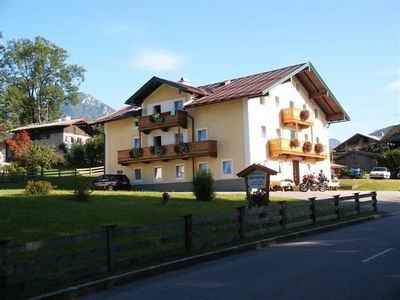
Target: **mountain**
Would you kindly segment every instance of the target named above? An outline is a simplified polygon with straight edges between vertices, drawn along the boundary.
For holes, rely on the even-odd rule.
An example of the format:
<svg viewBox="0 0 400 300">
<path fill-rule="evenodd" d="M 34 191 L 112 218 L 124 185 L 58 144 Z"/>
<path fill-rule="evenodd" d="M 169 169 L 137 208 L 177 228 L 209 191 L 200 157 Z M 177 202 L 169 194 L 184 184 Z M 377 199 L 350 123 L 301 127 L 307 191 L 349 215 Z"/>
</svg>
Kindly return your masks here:
<svg viewBox="0 0 400 300">
<path fill-rule="evenodd" d="M 94 120 L 100 117 L 111 113 L 115 111 L 115 110 L 102 102 L 98 99 L 91 95 L 90 94 L 81 92 L 79 95 L 79 102 L 77 105 L 65 104 L 61 106 L 61 111 L 63 116 L 69 116 L 73 119 L 81 118 L 85 118 L 89 120 Z"/>
<path fill-rule="evenodd" d="M 341 143 L 340 141 L 334 138 L 330 138 L 329 141 L 329 148 L 332 149 L 334 148 Z"/>
<path fill-rule="evenodd" d="M 381 137 L 389 131 L 393 126 L 390 126 L 385 128 L 379 129 L 369 134 L 377 137 Z"/>
</svg>

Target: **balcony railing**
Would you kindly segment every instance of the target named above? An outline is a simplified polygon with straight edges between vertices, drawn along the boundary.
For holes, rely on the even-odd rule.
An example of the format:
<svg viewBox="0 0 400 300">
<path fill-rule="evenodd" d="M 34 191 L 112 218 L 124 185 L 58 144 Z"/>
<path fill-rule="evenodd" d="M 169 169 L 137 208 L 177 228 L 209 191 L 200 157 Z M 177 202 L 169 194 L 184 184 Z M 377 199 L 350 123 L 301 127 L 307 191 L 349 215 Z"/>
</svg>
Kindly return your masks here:
<svg viewBox="0 0 400 300">
<path fill-rule="evenodd" d="M 159 118 L 154 118 L 155 114 L 144 116 L 139 118 L 138 123 L 139 130 L 147 134 L 150 130 L 161 129 L 168 132 L 168 128 L 173 127 L 179 126 L 186 129 L 187 127 L 187 116 L 186 112 L 182 111 L 175 111 L 175 115 L 170 112 L 159 113 Z"/>
<path fill-rule="evenodd" d="M 289 126 L 296 127 L 296 125 L 301 129 L 303 129 L 312 126 L 314 122 L 314 119 L 311 113 L 309 111 L 309 116 L 306 120 L 305 118 L 301 116 L 303 110 L 295 108 L 288 108 L 286 109 L 282 109 L 281 112 L 281 118 L 284 125 Z"/>
<path fill-rule="evenodd" d="M 135 157 L 134 156 L 131 149 L 118 151 L 118 163 L 124 165 L 124 164 L 139 163 L 148 163 L 154 161 L 166 161 L 176 159 L 186 159 L 194 157 L 202 157 L 206 156 L 211 157 L 217 157 L 217 141 L 211 140 L 206 140 L 208 141 L 203 141 L 186 143 L 186 147 L 185 151 L 179 150 L 176 144 L 163 145 L 163 155 L 158 155 L 154 154 L 151 147 L 142 147 L 142 155 Z"/>
<path fill-rule="evenodd" d="M 271 159 L 294 157 L 298 157 L 302 158 L 306 160 L 310 159 L 319 160 L 325 160 L 328 156 L 327 148 L 324 144 L 322 152 L 315 152 L 315 144 L 311 144 L 310 151 L 308 152 L 303 150 L 304 142 L 299 142 L 298 147 L 294 147 L 292 142 L 291 146 L 291 140 L 287 139 L 277 138 L 279 139 L 273 139 L 268 141 L 269 149 L 269 155 Z"/>
</svg>

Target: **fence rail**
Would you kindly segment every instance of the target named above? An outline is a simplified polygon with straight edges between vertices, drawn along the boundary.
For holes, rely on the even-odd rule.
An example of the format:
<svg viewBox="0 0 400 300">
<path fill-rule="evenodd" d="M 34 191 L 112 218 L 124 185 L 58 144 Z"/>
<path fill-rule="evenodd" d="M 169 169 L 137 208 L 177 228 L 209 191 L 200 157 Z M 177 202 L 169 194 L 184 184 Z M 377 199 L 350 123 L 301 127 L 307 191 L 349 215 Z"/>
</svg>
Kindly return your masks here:
<svg viewBox="0 0 400 300">
<path fill-rule="evenodd" d="M 0 241 L 0 299 L 12 299 L 16 298 L 28 296 L 44 292 L 43 287 L 47 289 L 56 288 L 62 283 L 86 279 L 127 268 L 135 268 L 158 261 L 191 254 L 195 250 L 204 250 L 272 232 L 276 232 L 288 228 L 294 228 L 340 218 L 368 211 L 377 211 L 377 196 L 376 192 L 362 194 L 356 193 L 351 196 L 341 197 L 337 195 L 328 199 L 311 198 L 307 201 L 292 203 L 284 201 L 270 204 L 268 206 L 250 209 L 241 206 L 235 210 L 219 214 L 204 216 L 185 215 L 179 220 L 162 224 L 145 225 L 119 229 L 114 225 L 110 225 L 100 232 L 45 241 L 30 242 L 23 245 L 9 246 L 7 241 Z"/>
</svg>

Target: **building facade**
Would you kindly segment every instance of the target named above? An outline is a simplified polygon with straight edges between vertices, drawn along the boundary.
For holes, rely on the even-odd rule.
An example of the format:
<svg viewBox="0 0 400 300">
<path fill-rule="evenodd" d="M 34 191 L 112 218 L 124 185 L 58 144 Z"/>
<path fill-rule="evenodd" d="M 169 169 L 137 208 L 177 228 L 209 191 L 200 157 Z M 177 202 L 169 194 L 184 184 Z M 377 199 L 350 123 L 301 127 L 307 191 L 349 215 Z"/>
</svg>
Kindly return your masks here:
<svg viewBox="0 0 400 300">
<path fill-rule="evenodd" d="M 349 118 L 310 63 L 306 63 L 268 72 L 193 88 L 183 80 L 176 82 L 154 77 L 126 101 L 129 107 L 97 121 L 104 124 L 106 149 L 105 157 L 107 173 L 124 173 L 130 178 L 134 189 L 145 190 L 166 190 L 179 191 L 190 190 L 193 176 L 198 169 L 208 169 L 213 173 L 217 190 L 226 190 L 233 191 L 244 190 L 244 181 L 235 174 L 253 163 L 261 164 L 279 172 L 276 176 L 271 177 L 272 182 L 290 178 L 298 184 L 303 174 L 322 171 L 330 177 L 330 159 L 328 143 L 328 123 L 349 120 Z"/>
</svg>

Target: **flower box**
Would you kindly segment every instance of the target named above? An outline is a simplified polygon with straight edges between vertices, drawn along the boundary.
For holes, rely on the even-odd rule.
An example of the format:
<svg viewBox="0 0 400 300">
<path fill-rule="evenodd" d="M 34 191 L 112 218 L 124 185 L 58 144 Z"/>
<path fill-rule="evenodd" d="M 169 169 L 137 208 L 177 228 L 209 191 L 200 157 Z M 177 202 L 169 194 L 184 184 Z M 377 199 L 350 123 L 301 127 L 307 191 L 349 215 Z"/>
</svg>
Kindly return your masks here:
<svg viewBox="0 0 400 300">
<path fill-rule="evenodd" d="M 296 148 L 300 146 L 300 143 L 298 139 L 294 139 L 290 140 L 289 144 L 290 148 Z"/>
<path fill-rule="evenodd" d="M 310 114 L 309 110 L 302 110 L 300 113 L 300 119 L 303 121 L 307 121 L 309 119 L 310 115 Z"/>
<path fill-rule="evenodd" d="M 314 145 L 314 150 L 316 154 L 321 154 L 324 150 L 324 146 L 320 143 L 318 143 Z"/>
</svg>

